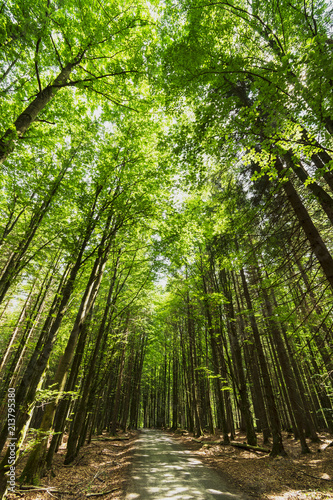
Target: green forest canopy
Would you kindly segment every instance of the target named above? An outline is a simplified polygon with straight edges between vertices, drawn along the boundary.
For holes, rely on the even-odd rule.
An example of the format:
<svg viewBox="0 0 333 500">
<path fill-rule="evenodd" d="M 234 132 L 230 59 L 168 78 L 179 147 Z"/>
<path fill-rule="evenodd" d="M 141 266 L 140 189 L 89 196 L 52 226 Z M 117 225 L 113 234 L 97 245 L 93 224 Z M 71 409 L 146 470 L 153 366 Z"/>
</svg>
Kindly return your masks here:
<svg viewBox="0 0 333 500">
<path fill-rule="evenodd" d="M 186 0 L 144 1 L 11 0 L 2 4 L 0 18 L 1 166 L 0 342 L 2 355 L 0 387 L 3 404 L 0 443 L 3 450 L 8 435 L 7 388 L 15 388 L 17 449 L 21 450 L 25 436 L 32 436 L 29 458 L 20 481 L 37 485 L 46 468 L 50 468 L 64 431 L 69 434 L 65 463 L 70 464 L 91 434 L 143 426 L 185 428 L 197 435 L 219 428 L 227 444 L 238 427 L 245 431 L 248 444 L 256 446 L 258 433 L 263 433 L 265 443 L 272 439 L 272 456 L 285 454 L 281 431 L 293 432 L 305 454 L 310 451 L 306 439 L 317 440 L 320 429 L 333 433 L 332 385 L 333 191 L 333 38 L 332 7 L 327 0 L 217 1 Z M 7 455 L 1 464 L 0 493 L 6 490 Z"/>
</svg>

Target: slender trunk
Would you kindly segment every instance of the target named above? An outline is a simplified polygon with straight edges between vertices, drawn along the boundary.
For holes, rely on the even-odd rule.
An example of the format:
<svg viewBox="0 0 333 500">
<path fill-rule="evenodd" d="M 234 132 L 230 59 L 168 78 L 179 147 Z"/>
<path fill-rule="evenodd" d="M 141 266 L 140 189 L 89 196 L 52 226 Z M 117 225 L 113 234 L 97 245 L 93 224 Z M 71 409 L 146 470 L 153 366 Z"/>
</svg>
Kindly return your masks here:
<svg viewBox="0 0 333 500">
<path fill-rule="evenodd" d="M 192 316 L 192 314 L 189 297 L 189 293 L 188 292 L 186 301 L 187 313 L 187 325 L 189 341 L 189 350 L 190 368 L 191 378 L 192 400 L 195 419 L 195 433 L 197 437 L 203 435 L 203 428 L 201 414 L 201 404 L 199 396 L 198 385 L 198 373 L 196 369 L 197 365 L 196 358 L 196 350 L 195 339 L 194 322 Z"/>
<path fill-rule="evenodd" d="M 276 347 L 276 350 L 287 387 L 298 432 L 298 436 L 300 440 L 302 452 L 303 454 L 310 453 L 310 450 L 306 442 L 304 431 L 304 422 L 303 420 L 304 410 L 293 371 L 289 359 L 289 357 L 282 339 L 279 328 L 274 318 L 274 314 L 272 306 L 267 293 L 261 282 L 261 290 L 263 294 L 267 315 L 269 329 Z"/>
<path fill-rule="evenodd" d="M 23 260 L 38 229 L 44 217 L 48 211 L 51 203 L 57 192 L 62 180 L 66 173 L 69 167 L 69 161 L 59 174 L 55 181 L 53 183 L 48 194 L 32 216 L 24 235 L 19 243 L 11 255 L 2 271 L 0 282 L 0 303 L 3 301 L 5 296 L 13 281 L 18 275 L 24 267 L 25 263 Z"/>
<path fill-rule="evenodd" d="M 333 260 L 329 251 L 321 237 L 310 216 L 290 180 L 283 181 L 282 186 L 289 201 L 306 235 L 310 245 L 316 256 L 328 281 L 333 289 Z M 284 169 L 281 161 L 278 157 L 275 164 L 280 178 L 283 179 L 284 175 Z"/>
<path fill-rule="evenodd" d="M 323 418 L 326 423 L 327 430 L 333 435 L 333 409 L 331 401 L 327 393 L 325 386 L 321 386 L 321 385 L 316 376 L 316 380 L 315 384 L 317 389 L 318 397 L 320 401 L 320 406 L 319 410 L 321 413 Z M 316 361 L 316 357 L 311 346 L 311 342 L 307 339 L 307 344 L 309 351 L 311 355 L 311 363 L 313 367 L 313 370 L 311 370 L 311 373 L 319 374 L 321 371 Z"/>
<path fill-rule="evenodd" d="M 27 309 L 30 303 L 31 297 L 35 287 L 37 279 L 35 279 L 30 290 L 27 298 L 22 309 L 15 328 L 13 332 L 10 340 L 5 351 L 0 367 L 0 376 L 2 379 L 6 368 L 6 364 L 11 352 L 13 344 L 16 342 L 18 334 L 19 334 L 22 323 L 26 315 Z"/>
<path fill-rule="evenodd" d="M 134 396 L 132 399 L 130 411 L 130 415 L 129 419 L 131 427 L 136 429 L 138 426 L 138 420 L 137 422 L 140 401 L 141 397 L 141 389 L 142 373 L 145 356 L 147 343 L 147 339 L 146 335 L 143 335 L 140 340 L 140 346 L 139 351 L 137 355 L 138 364 L 137 365 L 137 369 L 133 375 L 136 380 L 134 383 L 134 390 L 133 394 Z M 136 418 L 135 423 L 133 422 Z"/>
<path fill-rule="evenodd" d="M 30 407 L 26 411 L 23 417 L 23 424 L 22 421 L 22 416 L 16 420 L 16 434 L 17 438 L 16 445 L 16 462 L 11 465 L 15 465 L 19 455 L 19 451 L 22 447 L 28 430 L 34 408 L 31 404 Z M 0 499 L 6 498 L 8 476 L 6 474 L 9 468 L 9 456 L 10 452 L 9 448 L 8 448 L 0 465 Z M 38 391 L 42 387 L 44 380 L 44 374 L 40 379 L 37 388 Z M 17 432 L 18 427 L 22 432 Z"/>
<path fill-rule="evenodd" d="M 138 391 L 139 389 L 141 373 L 140 370 L 140 362 L 138 353 L 135 353 L 135 339 L 133 336 L 129 343 L 130 348 L 130 352 L 127 363 L 127 368 L 124 377 L 122 404 L 119 409 L 119 416 L 120 426 L 123 431 L 126 431 L 128 424 L 130 429 L 135 427 L 136 416 L 135 403 L 139 395 Z M 160 397 L 160 392 L 157 396 Z"/>
<path fill-rule="evenodd" d="M 307 392 L 303 382 L 304 378 L 303 378 L 291 347 L 287 334 L 286 330 L 282 325 L 282 329 L 281 329 L 287 350 L 289 359 L 294 373 L 296 382 L 298 387 L 298 390 L 302 400 L 305 416 L 305 427 L 306 433 L 314 443 L 319 441 L 317 433 L 316 425 L 313 419 L 313 415 L 311 413 L 311 409 L 309 405 L 309 402 L 306 397 Z"/>
<path fill-rule="evenodd" d="M 41 332 L 33 353 L 26 368 L 16 393 L 16 403 L 17 407 L 16 422 L 16 436 L 18 437 L 22 431 L 29 417 L 30 407 L 34 399 L 39 382 L 46 368 L 49 357 L 52 347 L 54 338 L 59 328 L 64 311 L 61 307 L 66 300 L 65 292 L 69 285 L 68 274 L 70 269 L 68 265 L 64 272 L 52 305 Z M 7 424 L 5 423 L 1 432 L 0 439 L 0 449 L 2 450 L 7 437 Z M 58 297 L 63 293 L 62 300 Z M 53 317 L 57 311 L 58 313 L 56 318 Z"/>
<path fill-rule="evenodd" d="M 185 394 L 185 405 L 187 410 L 186 413 L 186 427 L 191 433 L 194 432 L 193 404 L 192 401 L 192 386 L 190 378 L 190 369 L 188 366 L 187 361 L 188 357 L 185 349 L 186 347 L 184 339 L 183 330 L 181 324 L 179 327 L 181 349 L 182 355 L 182 361 L 184 382 Z"/>
<path fill-rule="evenodd" d="M 173 333 L 173 345 L 172 368 L 172 375 L 173 373 L 172 380 L 172 425 L 171 430 L 174 431 L 178 428 L 178 414 L 179 398 L 178 394 L 179 382 L 179 366 L 178 351 L 178 347 L 176 343 L 176 331 L 174 328 Z"/>
<path fill-rule="evenodd" d="M 244 352 L 245 362 L 247 366 L 251 366 L 252 368 L 248 373 L 251 382 L 250 386 L 253 404 L 257 422 L 257 431 L 261 430 L 263 434 L 263 443 L 268 445 L 271 434 L 266 411 L 263 392 L 260 377 L 260 373 L 258 367 L 258 357 L 253 342 L 249 343 L 244 343 Z M 232 273 L 233 284 L 236 293 L 235 294 L 238 311 L 238 316 L 239 332 L 245 332 L 245 326 L 243 317 L 240 313 L 246 309 L 243 302 L 243 298 L 237 277 Z M 248 340 L 248 338 L 244 338 L 244 340 Z"/>
<path fill-rule="evenodd" d="M 253 310 L 252 302 L 249 291 L 244 271 L 242 268 L 240 274 L 243 286 L 244 294 L 247 305 L 249 311 L 250 321 L 252 331 L 255 345 L 257 352 L 262 375 L 267 405 L 271 426 L 273 441 L 273 445 L 271 453 L 271 456 L 281 455 L 285 457 L 286 453 L 283 446 L 279 417 L 274 396 L 271 382 L 267 366 L 263 348 L 261 343 L 260 336 Z"/>
<path fill-rule="evenodd" d="M 46 461 L 48 469 L 52 467 L 53 457 L 55 453 L 63 434 L 65 421 L 71 405 L 70 399 L 64 398 L 60 400 L 60 401 L 56 411 L 54 422 L 54 428 L 55 432 L 52 438 L 48 451 Z M 65 386 L 65 391 L 74 391 L 84 353 L 85 346 L 92 314 L 92 310 L 91 308 L 89 314 L 81 330 L 70 373 Z"/>
<path fill-rule="evenodd" d="M 238 378 L 238 390 L 240 398 L 240 405 L 242 416 L 244 420 L 246 428 L 247 440 L 248 444 L 256 446 L 257 442 L 256 434 L 254 428 L 252 415 L 250 409 L 245 377 L 241 350 L 236 328 L 236 321 L 230 285 L 227 281 L 225 269 L 221 273 L 223 291 L 227 301 L 225 306 L 228 314 L 228 330 L 230 342 L 233 354 L 233 358 L 236 366 Z"/>
<path fill-rule="evenodd" d="M 293 432 L 295 440 L 299 437 L 296 423 L 290 400 L 290 397 L 283 374 L 281 368 L 280 362 L 278 358 L 275 346 L 273 344 L 272 339 L 269 339 L 268 345 L 270 352 L 270 357 L 274 360 L 275 364 L 274 364 L 276 372 L 276 377 L 280 382 L 280 386 L 284 399 L 284 403 L 287 409 L 285 416 L 285 425 L 284 427 L 289 433 L 291 428 Z"/>
<path fill-rule="evenodd" d="M 309 189 L 317 200 L 329 219 L 333 226 L 333 200 L 329 194 L 316 182 L 312 179 L 310 177 L 303 168 L 299 161 L 295 162 L 290 151 L 285 155 L 285 157 L 287 166 L 292 169 L 302 184 L 307 186 L 307 189 Z M 310 183 L 306 184 L 308 180 Z"/>
<path fill-rule="evenodd" d="M 207 321 L 209 338 L 210 340 L 213 363 L 215 370 L 215 372 L 218 376 L 218 378 L 216 379 L 218 394 L 219 394 L 218 399 L 219 409 L 222 427 L 223 436 L 225 444 L 230 442 L 228 432 L 229 434 L 229 428 L 226 415 L 226 408 L 225 401 L 223 401 L 223 390 L 220 377 L 219 377 L 221 373 L 219 360 L 218 355 L 218 350 L 215 333 L 216 333 L 213 324 L 213 320 L 208 299 L 206 298 L 204 299 L 205 312 Z M 204 290 L 205 297 L 209 296 L 208 295 L 207 284 L 202 272 L 203 291 Z"/>
<path fill-rule="evenodd" d="M 329 342 L 333 342 L 332 325 L 327 325 L 325 320 L 320 323 L 320 330 L 314 333 L 313 339 L 322 358 L 327 371 L 328 375 L 331 381 L 333 385 L 333 363 L 331 354 L 331 350 L 332 346 Z M 318 301 L 310 284 L 309 279 L 299 258 L 296 257 L 296 262 L 306 289 L 306 293 L 310 300 L 315 311 L 319 318 L 322 314 L 323 310 Z M 321 329 L 325 334 L 324 339 L 321 335 Z"/>
<path fill-rule="evenodd" d="M 63 355 L 60 359 L 54 379 L 54 389 L 59 391 L 59 396 L 63 391 L 69 369 L 73 359 L 78 339 L 82 328 L 92 307 L 99 289 L 105 266 L 110 242 L 105 249 L 104 247 L 108 235 L 104 233 L 97 257 L 94 263 L 76 318 Z M 44 437 L 36 447 L 30 454 L 26 465 L 22 473 L 20 480 L 21 482 L 26 481 L 32 484 L 38 484 L 45 466 L 45 462 L 47 443 L 47 437 Z M 47 405 L 40 428 L 41 433 L 47 436 L 52 426 L 55 413 L 59 399 L 58 396 L 57 400 Z"/>
<path fill-rule="evenodd" d="M 117 421 L 120 403 L 121 387 L 123 379 L 123 375 L 125 359 L 126 346 L 124 342 L 122 349 L 117 380 L 117 384 L 116 388 L 115 399 L 111 418 L 110 435 L 116 435 Z"/>
<path fill-rule="evenodd" d="M 105 308 L 100 326 L 98 332 L 93 353 L 89 361 L 89 369 L 84 383 L 80 401 L 76 409 L 76 413 L 73 420 L 72 430 L 69 436 L 67 447 L 67 451 L 65 459 L 65 464 L 71 463 L 77 455 L 77 444 L 82 428 L 84 422 L 83 417 L 85 414 L 85 408 L 88 398 L 92 381 L 94 377 L 94 371 L 102 340 L 105 334 L 105 327 L 112 303 L 112 297 L 116 276 L 116 272 L 119 261 L 118 259 L 109 290 Z"/>
<path fill-rule="evenodd" d="M 227 420 L 225 402 L 223 396 L 223 388 L 221 380 L 222 378 L 218 377 L 214 380 L 217 388 L 217 402 L 219 407 L 219 411 L 223 436 L 223 441 L 226 445 L 230 442 L 229 435 L 229 430 Z M 218 354 L 218 349 L 216 344 L 216 340 L 212 332 L 210 332 L 211 348 L 213 363 L 217 374 L 220 375 L 220 370 Z"/>
<path fill-rule="evenodd" d="M 18 386 L 26 357 L 26 353 L 29 345 L 29 341 L 33 336 L 34 333 L 37 328 L 46 303 L 46 299 L 49 292 L 54 281 L 54 275 L 58 267 L 61 256 L 61 251 L 56 256 L 52 266 L 44 278 L 39 291 L 35 300 L 34 305 L 29 311 L 27 315 L 25 328 L 20 343 L 10 367 L 8 375 L 8 383 L 7 387 L 14 387 Z"/>
</svg>

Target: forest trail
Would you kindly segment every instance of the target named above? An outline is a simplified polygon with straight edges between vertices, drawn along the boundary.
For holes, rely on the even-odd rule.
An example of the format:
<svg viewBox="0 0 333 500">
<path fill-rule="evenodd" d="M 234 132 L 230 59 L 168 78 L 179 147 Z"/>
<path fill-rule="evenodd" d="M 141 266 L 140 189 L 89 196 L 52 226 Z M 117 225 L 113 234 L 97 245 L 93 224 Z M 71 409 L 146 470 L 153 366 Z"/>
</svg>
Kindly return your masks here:
<svg viewBox="0 0 333 500">
<path fill-rule="evenodd" d="M 145 429 L 137 443 L 130 483 L 126 495 L 126 500 L 189 500 L 193 499 L 200 500 L 246 500 L 246 496 L 238 492 L 231 491 L 219 473 L 205 465 L 187 450 L 184 449 L 168 435 L 160 431 Z"/>
</svg>

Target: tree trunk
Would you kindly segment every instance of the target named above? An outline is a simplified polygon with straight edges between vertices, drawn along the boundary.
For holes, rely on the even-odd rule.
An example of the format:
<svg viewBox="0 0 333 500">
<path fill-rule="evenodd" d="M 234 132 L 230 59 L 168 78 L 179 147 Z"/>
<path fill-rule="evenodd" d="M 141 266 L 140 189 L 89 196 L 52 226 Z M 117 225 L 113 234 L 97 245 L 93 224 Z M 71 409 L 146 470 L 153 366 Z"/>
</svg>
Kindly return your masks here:
<svg viewBox="0 0 333 500">
<path fill-rule="evenodd" d="M 263 443 L 268 445 L 271 434 L 266 411 L 263 392 L 260 377 L 258 366 L 258 357 L 253 343 L 245 343 L 244 346 L 245 361 L 247 365 L 252 367 L 252 369 L 248 371 L 248 376 L 252 384 L 250 385 L 254 409 L 257 420 L 257 431 L 261 430 L 263 434 Z M 239 332 L 245 332 L 245 326 L 243 317 L 240 313 L 245 309 L 245 305 L 243 302 L 243 296 L 241 293 L 241 289 L 239 285 L 239 281 L 233 272 L 232 277 L 234 286 L 238 312 Z M 246 337 L 244 340 L 248 340 Z"/>
<path fill-rule="evenodd" d="M 81 396 L 74 415 L 73 422 L 67 445 L 67 451 L 64 464 L 67 464 L 71 463 L 77 455 L 77 444 L 84 422 L 86 403 L 88 399 L 91 386 L 94 376 L 94 372 L 103 337 L 105 336 L 106 326 L 107 321 L 113 301 L 113 293 L 119 261 L 119 255 L 118 257 L 111 281 L 105 306 L 103 315 L 96 338 L 94 349 L 93 353 L 89 361 L 89 368 L 84 382 Z"/>
<path fill-rule="evenodd" d="M 56 411 L 54 422 L 54 430 L 55 432 L 53 436 L 47 453 L 46 462 L 48 468 L 52 468 L 53 457 L 64 430 L 64 425 L 71 403 L 70 399 L 65 398 L 60 400 L 59 404 Z M 92 317 L 92 309 L 90 309 L 88 316 L 81 330 L 70 373 L 65 386 L 65 391 L 74 391 L 84 353 L 84 350 L 89 329 L 89 325 Z"/>
<path fill-rule="evenodd" d="M 117 383 L 114 403 L 112 411 L 110 430 L 110 435 L 115 435 L 116 433 L 118 415 L 120 403 L 121 388 L 123 376 L 125 356 L 126 345 L 124 341 L 121 353 Z"/>
<path fill-rule="evenodd" d="M 271 426 L 273 441 L 273 445 L 271 453 L 271 456 L 281 455 L 285 457 L 286 453 L 283 446 L 282 439 L 279 417 L 274 397 L 273 390 L 268 371 L 264 353 L 260 338 L 260 334 L 258 329 L 253 310 L 252 301 L 250 296 L 245 274 L 243 269 L 241 269 L 240 274 L 242 281 L 245 298 L 249 312 L 251 327 L 253 334 L 254 341 L 257 352 L 262 375 L 267 405 Z"/>
<path fill-rule="evenodd" d="M 333 289 L 333 260 L 328 249 L 323 241 L 310 216 L 290 180 L 283 180 L 282 186 L 291 205 L 308 239 L 309 243 L 317 258 L 327 279 Z M 284 169 L 281 161 L 278 157 L 275 164 L 280 178 L 283 179 L 284 175 Z"/>
<path fill-rule="evenodd" d="M 290 363 L 288 354 L 285 347 L 277 324 L 274 319 L 274 312 L 267 293 L 261 282 L 261 290 L 263 294 L 267 315 L 270 334 L 271 334 L 276 347 L 276 351 L 280 362 L 280 364 L 288 390 L 298 432 L 298 436 L 300 440 L 302 452 L 303 454 L 310 453 L 310 450 L 306 442 L 304 431 L 304 424 L 303 420 L 304 410 L 293 371 Z"/>
<path fill-rule="evenodd" d="M 3 270 L 2 270 L 0 282 L 0 305 L 2 302 L 7 292 L 13 281 L 23 268 L 25 264 L 23 260 L 37 231 L 39 228 L 41 222 L 48 211 L 51 203 L 69 167 L 69 161 L 59 174 L 53 183 L 47 195 L 39 207 L 36 209 L 31 218 L 28 226 L 23 237 L 12 253 Z"/>
<path fill-rule="evenodd" d="M 11 352 L 13 344 L 16 342 L 18 334 L 19 334 L 20 328 L 25 318 L 27 309 L 30 304 L 30 302 L 37 280 L 35 279 L 30 290 L 27 298 L 22 309 L 20 315 L 18 319 L 10 340 L 5 351 L 0 367 L 0 376 L 3 380 L 6 368 L 6 364 Z"/>
<path fill-rule="evenodd" d="M 246 383 L 243 365 L 242 355 L 236 327 L 236 321 L 230 285 L 227 281 L 227 278 L 225 270 L 221 270 L 221 280 L 224 294 L 227 300 L 225 307 L 227 311 L 229 320 L 228 325 L 228 330 L 234 361 L 237 369 L 238 381 L 238 390 L 240 398 L 240 407 L 245 424 L 248 444 L 255 446 L 257 445 L 257 439 L 253 424 L 253 420 L 250 408 Z"/>
<path fill-rule="evenodd" d="M 40 428 L 40 433 L 48 435 L 52 426 L 54 417 L 60 395 L 64 389 L 68 372 L 72 362 L 80 332 L 87 318 L 89 312 L 95 300 L 103 274 L 107 258 L 109 245 L 104 249 L 105 242 L 108 235 L 104 233 L 98 252 L 98 255 L 94 263 L 74 324 L 63 355 L 60 359 L 54 379 L 54 389 L 59 391 L 59 396 L 55 401 L 47 405 Z M 22 473 L 20 480 L 21 482 L 26 481 L 31 484 L 38 484 L 41 476 L 44 470 L 47 446 L 47 438 L 44 437 L 41 441 L 30 454 L 26 465 Z"/>
<path fill-rule="evenodd" d="M 196 351 L 195 339 L 194 322 L 192 317 L 192 313 L 190 304 L 189 293 L 187 292 L 186 302 L 187 312 L 187 326 L 189 342 L 189 354 L 190 368 L 191 378 L 192 400 L 193 408 L 195 419 L 195 433 L 196 437 L 203 435 L 203 430 L 201 410 L 201 403 L 199 394 L 198 381 L 198 373 L 196 369 L 197 368 Z"/>
<path fill-rule="evenodd" d="M 18 117 L 14 123 L 15 127 L 15 130 L 11 128 L 6 131 L 0 140 L 0 165 L 14 149 L 17 138 L 21 138 L 37 117 L 39 114 L 47 105 L 60 89 L 67 82 L 74 67 L 79 61 L 72 63 L 68 63 L 61 71 L 55 79 L 52 84 L 48 86 L 40 92 L 38 93 L 36 97 Z"/>
<path fill-rule="evenodd" d="M 333 200 L 331 197 L 317 182 L 313 181 L 303 168 L 300 162 L 296 163 L 295 162 L 290 151 L 285 155 L 287 167 L 291 168 L 303 185 L 306 185 L 306 181 L 310 181 L 306 187 L 310 190 L 328 217 L 333 226 Z"/>
</svg>

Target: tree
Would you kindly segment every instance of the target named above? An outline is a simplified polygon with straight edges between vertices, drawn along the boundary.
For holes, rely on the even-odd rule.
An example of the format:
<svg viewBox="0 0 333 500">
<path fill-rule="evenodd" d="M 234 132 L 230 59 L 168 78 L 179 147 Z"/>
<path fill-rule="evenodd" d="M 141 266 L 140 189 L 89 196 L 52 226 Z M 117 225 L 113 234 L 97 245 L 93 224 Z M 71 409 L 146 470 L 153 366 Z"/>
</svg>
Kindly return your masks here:
<svg viewBox="0 0 333 500">
<path fill-rule="evenodd" d="M 100 9 L 98 5 L 69 3 L 64 8 L 61 2 L 42 4 L 21 2 L 4 7 L 3 48 L 5 62 L 3 78 L 3 94 L 6 100 L 3 107 L 4 129 L 0 144 L 0 158 L 2 163 L 14 148 L 17 139 L 21 139 L 36 120 L 43 123 L 51 124 L 64 114 L 60 103 L 49 111 L 49 105 L 58 92 L 64 89 L 68 89 L 64 105 L 75 107 L 75 96 L 84 91 L 88 91 L 97 96 L 116 104 L 125 104 L 131 94 L 128 77 L 135 78 L 142 70 L 142 56 L 140 50 L 148 17 L 142 5 L 120 4 L 109 3 Z M 32 100 L 26 108 L 18 102 L 23 99 Z M 13 86 L 15 88 L 14 99 L 10 97 Z"/>
</svg>

